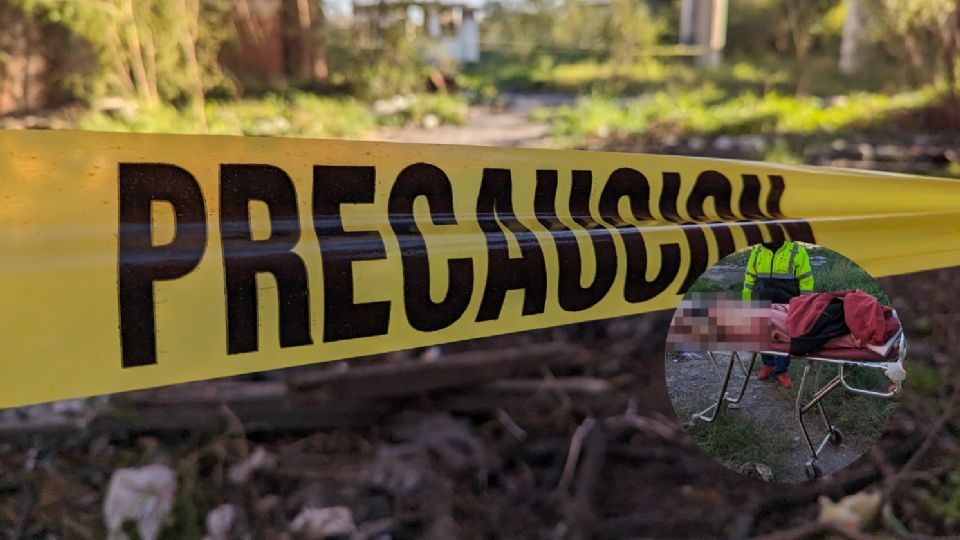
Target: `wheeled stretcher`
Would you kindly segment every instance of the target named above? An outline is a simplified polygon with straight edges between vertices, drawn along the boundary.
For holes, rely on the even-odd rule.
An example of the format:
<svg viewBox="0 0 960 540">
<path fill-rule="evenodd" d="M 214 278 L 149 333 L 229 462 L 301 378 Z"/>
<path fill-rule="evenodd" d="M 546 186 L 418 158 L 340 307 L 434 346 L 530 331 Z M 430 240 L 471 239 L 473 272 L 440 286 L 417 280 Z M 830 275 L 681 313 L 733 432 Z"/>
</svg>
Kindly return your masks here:
<svg viewBox="0 0 960 540">
<path fill-rule="evenodd" d="M 850 392 L 882 399 L 893 399 L 900 394 L 905 376 L 904 362 L 907 352 L 907 346 L 898 316 L 894 310 L 893 316 L 900 327 L 884 346 L 875 350 L 867 348 L 823 348 L 810 355 L 802 356 L 788 355 L 789 343 L 773 343 L 771 350 L 749 352 L 749 362 L 737 351 L 731 352 L 729 360 L 723 368 L 714 351 L 707 351 L 708 356 L 720 375 L 720 386 L 716 401 L 705 409 L 692 415 L 692 421 L 713 422 L 727 404 L 737 404 L 742 401 L 758 357 L 762 354 L 778 356 L 788 356 L 793 360 L 804 362 L 803 373 L 797 389 L 795 412 L 800 429 L 810 451 L 810 458 L 805 464 L 805 472 L 808 478 L 812 479 L 822 474 L 817 462 L 828 443 L 840 444 L 843 436 L 841 430 L 831 423 L 823 404 L 824 398 L 836 389 L 841 387 Z M 851 385 L 849 378 L 850 373 L 858 369 L 879 370 L 890 383 L 886 389 L 861 388 Z M 807 400 L 804 390 L 810 380 L 810 370 L 816 364 L 818 374 L 824 363 L 838 366 L 837 375 L 815 390 Z M 805 421 L 805 415 L 815 407 L 828 432 L 817 445 L 811 437 Z M 734 367 L 739 367 L 745 377 L 734 395 L 728 395 L 728 388 Z"/>
</svg>

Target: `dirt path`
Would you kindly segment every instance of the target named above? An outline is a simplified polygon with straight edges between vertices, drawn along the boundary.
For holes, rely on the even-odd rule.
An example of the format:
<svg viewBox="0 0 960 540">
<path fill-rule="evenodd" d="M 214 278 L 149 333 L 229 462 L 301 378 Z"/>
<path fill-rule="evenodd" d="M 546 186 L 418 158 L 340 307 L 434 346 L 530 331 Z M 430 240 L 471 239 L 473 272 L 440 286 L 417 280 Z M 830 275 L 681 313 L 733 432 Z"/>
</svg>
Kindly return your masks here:
<svg viewBox="0 0 960 540">
<path fill-rule="evenodd" d="M 758 428 L 757 439 L 743 441 L 744 445 L 776 443 L 775 457 L 780 462 L 782 473 L 775 480 L 792 482 L 805 481 L 804 464 L 809 458 L 809 450 L 801 435 L 794 411 L 794 405 L 801 367 L 794 361 L 790 371 L 794 379 L 794 389 L 787 390 L 771 379 L 760 381 L 756 379 L 756 372 L 761 368 L 759 357 L 744 397 L 741 403 L 727 406 L 721 414 L 740 416 Z M 690 422 L 690 412 L 700 412 L 716 399 L 720 379 L 729 357 L 729 353 L 717 353 L 718 367 L 714 366 L 705 353 L 673 353 L 668 356 L 665 368 L 668 391 L 681 421 Z M 873 444 L 873 440 L 857 440 L 846 432 L 841 444 L 828 444 L 817 463 L 826 475 L 842 468 L 856 460 Z M 805 418 L 812 439 L 818 444 L 826 434 L 823 423 L 812 410 Z M 735 364 L 727 394 L 733 396 L 743 380 L 743 372 Z M 714 429 L 715 425 L 698 422 L 689 428 L 695 430 Z M 743 354 L 747 360 L 749 355 Z"/>
<path fill-rule="evenodd" d="M 408 126 L 383 128 L 375 135 L 376 140 L 399 142 L 438 144 L 458 144 L 513 147 L 549 147 L 551 143 L 549 127 L 545 124 L 529 120 L 529 113 L 536 108 L 557 106 L 573 101 L 569 96 L 545 95 L 518 95 L 506 96 L 504 107 L 470 107 L 465 125 L 459 126 L 446 125 L 433 128 L 426 128 L 419 126 Z"/>
</svg>

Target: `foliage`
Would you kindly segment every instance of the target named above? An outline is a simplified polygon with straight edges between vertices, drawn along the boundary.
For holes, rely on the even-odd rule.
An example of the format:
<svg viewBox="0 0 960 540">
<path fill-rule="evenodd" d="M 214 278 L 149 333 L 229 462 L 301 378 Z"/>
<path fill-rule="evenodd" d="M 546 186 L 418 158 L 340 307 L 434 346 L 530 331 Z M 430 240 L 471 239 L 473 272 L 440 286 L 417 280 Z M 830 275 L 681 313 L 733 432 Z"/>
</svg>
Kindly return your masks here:
<svg viewBox="0 0 960 540">
<path fill-rule="evenodd" d="M 440 64 L 444 63 L 430 47 L 429 40 L 409 34 L 404 19 L 385 17 L 381 19 L 355 21 L 349 24 L 331 25 L 326 26 L 326 52 L 330 84 L 362 99 L 368 99 L 413 93 L 425 90 L 424 86 L 431 69 L 429 60 L 431 56 Z"/>
<path fill-rule="evenodd" d="M 269 95 L 262 98 L 231 101 L 211 101 L 206 104 L 206 112 L 210 133 L 237 135 L 257 135 L 315 137 L 357 137 L 372 131 L 376 125 L 374 116 L 369 108 L 352 98 L 331 98 L 296 92 L 287 97 L 276 95 Z M 100 112 L 90 112 L 81 117 L 77 123 L 80 129 L 104 131 L 157 132 L 168 133 L 194 133 L 197 129 L 195 119 L 188 113 L 167 105 L 159 105 L 124 114 L 108 114 Z"/>
<path fill-rule="evenodd" d="M 454 125 L 463 125 L 466 119 L 467 105 L 464 99 L 458 96 L 446 93 L 439 93 L 435 94 L 417 94 L 403 99 L 404 103 L 397 111 L 382 115 L 378 118 L 378 122 L 383 125 L 423 124 L 429 116 L 433 116 L 439 124 Z"/>
<path fill-rule="evenodd" d="M 90 98 L 107 93 L 136 96 L 146 105 L 155 106 L 161 103 L 182 103 L 202 97 L 204 90 L 230 85 L 217 64 L 220 47 L 229 38 L 228 7 L 226 0 L 199 1 L 195 0 L 93 0 L 82 2 L 67 0 L 11 0 L 27 14 L 40 19 L 61 24 L 90 44 L 96 52 L 99 66 L 96 72 L 81 80 L 75 80 L 74 93 Z"/>
<path fill-rule="evenodd" d="M 258 98 L 225 101 L 208 100 L 205 109 L 209 132 L 214 134 L 326 138 L 361 137 L 373 131 L 377 125 L 394 125 L 423 122 L 426 116 L 434 115 L 440 124 L 463 124 L 467 107 L 463 99 L 448 94 L 416 95 L 405 98 L 407 105 L 396 112 L 378 117 L 366 104 L 352 97 L 328 97 L 302 92 L 293 92 L 287 95 L 269 94 Z M 157 133 L 195 133 L 199 127 L 191 111 L 180 110 L 167 104 L 128 110 L 84 113 L 77 121 L 78 128 L 88 130 Z"/>
<path fill-rule="evenodd" d="M 754 93 L 747 93 L 725 99 L 721 89 L 709 87 L 682 92 L 659 91 L 639 98 L 618 100 L 598 95 L 579 99 L 575 105 L 534 112 L 534 118 L 551 122 L 555 135 L 576 138 L 592 135 L 606 136 L 642 133 L 653 128 L 679 134 L 801 134 L 836 133 L 851 129 L 884 130 L 883 118 L 901 111 L 922 107 L 934 101 L 935 93 L 929 90 L 904 93 L 891 96 L 885 94 L 855 93 L 841 98 L 829 100 L 815 97 L 792 97 L 773 92 L 762 96 Z"/>
<path fill-rule="evenodd" d="M 693 293 L 706 293 L 723 292 L 727 290 L 722 284 L 709 278 L 701 277 L 696 280 L 690 287 L 686 294 Z"/>
<path fill-rule="evenodd" d="M 948 530 L 955 530 L 960 523 L 960 473 L 955 464 L 947 474 L 946 480 L 933 487 L 933 493 L 926 490 L 918 490 L 919 497 L 933 515 L 940 519 Z"/>
<path fill-rule="evenodd" d="M 815 279 L 814 290 L 818 292 L 827 292 L 859 289 L 876 297 L 881 304 L 888 306 L 892 305 L 888 296 L 874 279 L 861 267 L 849 259 L 829 249 L 814 248 L 809 251 L 810 257 L 825 256 L 827 262 L 815 270 Z"/>
<path fill-rule="evenodd" d="M 668 21 L 673 20 L 676 7 L 668 3 L 653 11 L 649 0 L 612 0 L 606 3 L 584 2 L 577 0 L 522 0 L 518 1 L 500 0 L 487 4 L 483 28 L 483 41 L 490 49 L 515 55 L 524 63 L 547 52 L 555 54 L 570 53 L 601 58 L 609 58 L 618 62 L 632 61 L 659 43 L 668 30 Z"/>
<path fill-rule="evenodd" d="M 908 73 L 915 85 L 939 80 L 949 94 L 954 94 L 957 89 L 956 57 L 960 52 L 960 4 L 952 0 L 869 0 L 871 12 L 876 14 L 870 29 L 872 41 L 909 67 Z"/>
<path fill-rule="evenodd" d="M 873 441 L 882 435 L 890 417 L 896 408 L 896 402 L 851 393 L 842 389 L 837 389 L 826 396 L 822 402 L 832 424 L 840 428 L 844 435 L 860 441 Z M 879 371 L 872 369 L 846 369 L 845 378 L 851 386 L 879 391 L 886 391 L 889 380 Z M 838 375 L 839 370 L 838 366 L 821 364 L 811 367 L 803 399 L 808 401 L 823 384 Z M 814 427 L 814 433 L 823 432 L 823 423 L 814 409 L 805 416 L 808 426 Z M 801 361 L 792 361 L 789 368 L 790 376 L 796 383 L 800 381 L 805 363 Z"/>
</svg>

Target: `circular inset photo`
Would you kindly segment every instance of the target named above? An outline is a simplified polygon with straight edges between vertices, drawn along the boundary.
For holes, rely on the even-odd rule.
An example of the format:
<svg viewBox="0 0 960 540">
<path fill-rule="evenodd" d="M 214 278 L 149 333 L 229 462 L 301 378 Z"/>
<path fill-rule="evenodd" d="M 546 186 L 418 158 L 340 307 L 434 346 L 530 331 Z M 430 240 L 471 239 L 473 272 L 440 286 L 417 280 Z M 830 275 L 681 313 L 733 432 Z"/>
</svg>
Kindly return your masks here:
<svg viewBox="0 0 960 540">
<path fill-rule="evenodd" d="M 725 257 L 704 273 L 687 292 L 675 314 L 668 334 L 665 371 L 667 388 L 676 413 L 699 446 L 721 464 L 740 473 L 768 481 L 800 482 L 835 472 L 861 457 L 883 433 L 904 383 L 907 348 L 900 319 L 889 298 L 867 272 L 846 257 L 821 246 L 799 242 L 785 241 L 760 244 Z"/>
</svg>

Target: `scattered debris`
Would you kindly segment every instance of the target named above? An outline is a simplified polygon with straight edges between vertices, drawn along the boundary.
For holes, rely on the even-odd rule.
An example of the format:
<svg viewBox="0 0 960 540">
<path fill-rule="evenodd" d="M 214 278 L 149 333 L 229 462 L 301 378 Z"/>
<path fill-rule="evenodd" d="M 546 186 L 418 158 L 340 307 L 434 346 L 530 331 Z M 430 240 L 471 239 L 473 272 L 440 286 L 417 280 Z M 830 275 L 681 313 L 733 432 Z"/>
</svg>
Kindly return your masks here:
<svg viewBox="0 0 960 540">
<path fill-rule="evenodd" d="M 121 530 L 127 521 L 135 522 L 141 540 L 156 540 L 163 525 L 172 507 L 177 486 L 177 477 L 175 472 L 166 465 L 155 464 L 137 468 L 119 469 L 114 472 L 110 480 L 104 505 L 104 517 L 109 533 L 109 540 L 125 540 L 129 537 Z"/>
<path fill-rule="evenodd" d="M 827 496 L 820 496 L 818 500 L 820 507 L 819 522 L 835 525 L 846 529 L 863 530 L 875 520 L 878 514 L 883 497 L 879 491 L 863 491 L 843 498 L 836 502 L 831 501 Z"/>
<path fill-rule="evenodd" d="M 225 504 L 217 507 L 208 514 L 206 518 L 206 523 L 207 535 L 203 540 L 227 540 L 237 518 L 237 507 L 231 504 Z"/>
<path fill-rule="evenodd" d="M 322 508 L 306 508 L 297 515 L 289 526 L 289 531 L 305 540 L 320 540 L 330 538 L 347 536 L 351 535 L 356 531 L 356 527 L 351 510 L 343 506 Z"/>
<path fill-rule="evenodd" d="M 246 483 L 252 474 L 257 471 L 273 469 L 276 465 L 276 458 L 261 446 L 256 448 L 254 452 L 245 460 L 238 464 L 231 466 L 228 472 L 228 477 L 231 482 L 235 484 L 241 484 Z"/>
<path fill-rule="evenodd" d="M 770 482 L 774 480 L 774 474 L 772 468 L 766 464 L 758 462 L 747 462 L 740 467 L 738 472 L 747 476 L 757 478 L 766 482 Z"/>
</svg>

